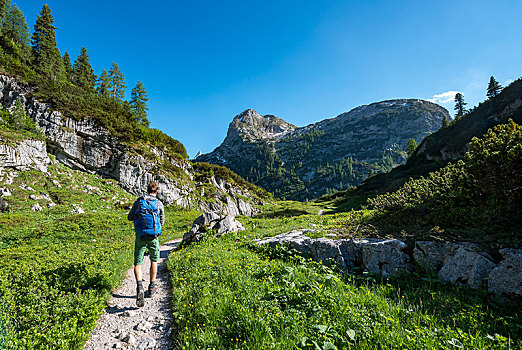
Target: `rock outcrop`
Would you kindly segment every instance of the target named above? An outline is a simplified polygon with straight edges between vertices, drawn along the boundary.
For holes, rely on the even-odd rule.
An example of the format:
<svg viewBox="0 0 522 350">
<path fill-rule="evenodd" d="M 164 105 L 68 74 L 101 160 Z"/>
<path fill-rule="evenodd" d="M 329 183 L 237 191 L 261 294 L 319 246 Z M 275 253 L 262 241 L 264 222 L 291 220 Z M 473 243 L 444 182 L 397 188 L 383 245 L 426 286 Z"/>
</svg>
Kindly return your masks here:
<svg viewBox="0 0 522 350">
<path fill-rule="evenodd" d="M 194 220 L 192 227 L 189 231 L 184 234 L 183 242 L 187 243 L 200 241 L 207 232 L 213 232 L 215 237 L 220 237 L 229 232 L 236 232 L 243 231 L 244 227 L 240 222 L 236 220 L 234 215 L 229 213 L 227 214 L 217 211 L 213 211 L 209 212 L 206 212 Z"/>
<path fill-rule="evenodd" d="M 27 139 L 15 144 L 10 142 L 8 143 L 2 143 L 10 140 L 3 140 L 0 136 L 0 168 L 7 167 L 19 170 L 24 170 L 35 169 L 43 172 L 47 172 L 47 166 L 50 162 L 46 149 L 46 145 L 44 141 Z"/>
<path fill-rule="evenodd" d="M 503 249 L 499 251 L 502 255 L 503 259 L 491 272 L 488 279 L 488 290 L 492 291 L 500 295 L 517 296 L 515 297 L 522 298 L 522 249 Z"/>
<path fill-rule="evenodd" d="M 487 289 L 496 294 L 518 298 L 522 298 L 522 249 L 504 249 L 500 251 L 503 258 L 497 265 L 489 254 L 481 250 L 477 245 L 469 243 L 447 243 L 424 241 L 416 242 L 412 254 L 404 242 L 396 239 L 340 239 L 336 240 L 325 238 L 311 239 L 306 234 L 313 234 L 314 230 L 295 230 L 272 237 L 256 240 L 257 244 L 273 247 L 284 244 L 313 259 L 325 263 L 333 263 L 342 269 L 346 270 L 360 265 L 366 271 L 388 277 L 415 271 L 414 261 L 422 270 L 437 274 L 442 281 L 453 284 L 465 285 L 472 288 L 481 287 L 487 279 Z"/>
<path fill-rule="evenodd" d="M 12 167 L 16 168 L 35 167 L 43 171 L 49 160 L 47 153 L 53 154 L 58 161 L 72 168 L 110 178 L 116 179 L 125 190 L 137 196 L 145 193 L 148 182 L 152 180 L 157 181 L 159 185 L 158 197 L 166 204 L 175 204 L 186 207 L 198 206 L 205 210 L 219 210 L 250 216 L 257 212 L 256 205 L 260 201 L 246 189 L 230 183 L 216 176 L 206 180 L 196 181 L 194 168 L 191 163 L 185 160 L 172 157 L 161 149 L 148 147 L 147 152 L 154 156 L 149 158 L 121 143 L 93 118 L 78 120 L 66 117 L 46 104 L 38 101 L 33 97 L 29 97 L 32 89 L 13 78 L 0 74 L 0 103 L 5 108 L 12 109 L 18 99 L 22 102 L 28 114 L 37 124 L 45 136 L 46 142 L 30 140 L 24 141 L 16 147 L 0 144 L 0 167 Z M 164 162 L 177 169 L 178 176 L 173 176 L 158 169 L 158 160 Z M 198 189 L 204 185 L 215 186 L 215 196 L 211 200 Z"/>
<path fill-rule="evenodd" d="M 450 120 L 448 112 L 443 108 L 430 102 L 419 100 L 403 100 L 385 101 L 358 107 L 335 118 L 325 120 L 303 127 L 298 127 L 272 115 L 261 116 L 256 111 L 249 109 L 236 116 L 230 124 L 226 137 L 222 144 L 211 153 L 199 155 L 195 161 L 212 163 L 226 166 L 245 178 L 253 179 L 252 181 L 277 195 L 295 199 L 313 198 L 325 193 L 328 188 L 340 189 L 359 184 L 367 177 L 369 171 L 380 172 L 405 162 L 406 158 L 405 150 L 408 140 L 412 138 L 419 142 L 426 136 L 440 128 L 444 116 Z"/>
</svg>

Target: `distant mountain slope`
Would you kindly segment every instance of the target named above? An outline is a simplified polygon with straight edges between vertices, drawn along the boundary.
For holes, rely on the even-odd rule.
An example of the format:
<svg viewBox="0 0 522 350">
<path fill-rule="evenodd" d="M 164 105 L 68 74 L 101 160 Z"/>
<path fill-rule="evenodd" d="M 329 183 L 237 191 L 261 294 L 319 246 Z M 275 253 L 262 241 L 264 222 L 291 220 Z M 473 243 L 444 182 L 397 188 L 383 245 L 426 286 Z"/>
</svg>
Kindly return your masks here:
<svg viewBox="0 0 522 350">
<path fill-rule="evenodd" d="M 450 162 L 461 158 L 468 149 L 468 145 L 472 138 L 483 136 L 489 128 L 505 122 L 510 118 L 521 125 L 522 121 L 522 79 L 518 79 L 503 90 L 497 97 L 484 101 L 466 115 L 455 121 L 448 127 L 440 130 L 427 137 L 419 146 L 416 152 L 406 164 L 394 169 L 389 173 L 377 175 L 368 179 L 356 190 L 350 192 L 348 196 L 358 195 L 364 196 L 397 190 L 401 185 L 411 177 L 416 178 L 438 169 Z"/>
<path fill-rule="evenodd" d="M 272 192 L 278 197 L 302 200 L 315 198 L 329 191 L 343 189 L 359 184 L 371 173 L 388 172 L 394 167 L 406 161 L 405 147 L 409 139 L 413 138 L 418 142 L 431 133 L 439 129 L 444 116 L 449 117 L 448 112 L 440 106 L 430 102 L 413 99 L 400 99 L 380 102 L 358 107 L 335 118 L 325 120 L 303 127 L 297 127 L 281 119 L 271 115 L 261 116 L 253 110 L 249 109 L 235 117 L 229 127 L 227 136 L 221 145 L 212 152 L 198 156 L 196 161 L 202 161 L 226 166 L 256 184 Z"/>
</svg>

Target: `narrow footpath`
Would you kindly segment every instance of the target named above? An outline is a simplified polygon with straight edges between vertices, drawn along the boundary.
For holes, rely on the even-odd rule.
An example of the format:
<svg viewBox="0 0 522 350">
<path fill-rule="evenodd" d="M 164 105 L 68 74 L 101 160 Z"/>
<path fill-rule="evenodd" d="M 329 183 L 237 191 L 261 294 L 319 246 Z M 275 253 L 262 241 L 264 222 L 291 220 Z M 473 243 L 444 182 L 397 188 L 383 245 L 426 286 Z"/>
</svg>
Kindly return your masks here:
<svg viewBox="0 0 522 350">
<path fill-rule="evenodd" d="M 127 271 L 126 277 L 121 287 L 114 292 L 105 312 L 99 319 L 90 339 L 84 345 L 84 350 L 123 349 L 169 349 L 173 347 L 170 341 L 172 317 L 170 307 L 170 299 L 167 270 L 165 262 L 171 251 L 177 247 L 181 240 L 174 240 L 161 246 L 160 259 L 158 263 L 158 273 L 156 281 L 157 292 L 152 299 L 148 297 L 148 292 L 145 293 L 145 306 L 141 308 L 136 307 L 136 284 L 132 268 Z M 150 261 L 147 255 L 142 267 L 144 289 L 148 290 Z"/>
</svg>

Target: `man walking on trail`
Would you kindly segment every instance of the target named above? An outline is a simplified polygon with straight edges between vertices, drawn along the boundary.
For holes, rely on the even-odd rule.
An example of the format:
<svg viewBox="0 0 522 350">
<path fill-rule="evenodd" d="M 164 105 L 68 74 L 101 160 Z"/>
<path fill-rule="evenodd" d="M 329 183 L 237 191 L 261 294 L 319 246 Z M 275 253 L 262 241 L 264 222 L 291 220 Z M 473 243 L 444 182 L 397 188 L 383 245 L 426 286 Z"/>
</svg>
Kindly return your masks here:
<svg viewBox="0 0 522 350">
<path fill-rule="evenodd" d="M 150 181 L 147 187 L 147 194 L 137 199 L 134 203 L 128 215 L 128 220 L 134 222 L 135 233 L 134 268 L 134 272 L 137 283 L 137 298 L 136 303 L 138 307 L 144 307 L 144 290 L 142 280 L 142 271 L 141 266 L 143 262 L 146 249 L 148 249 L 151 263 L 150 270 L 150 282 L 148 288 L 148 298 L 153 297 L 155 290 L 155 282 L 157 271 L 157 263 L 160 257 L 160 247 L 158 237 L 161 233 L 164 222 L 164 207 L 161 201 L 156 198 L 158 191 L 158 182 Z"/>
</svg>

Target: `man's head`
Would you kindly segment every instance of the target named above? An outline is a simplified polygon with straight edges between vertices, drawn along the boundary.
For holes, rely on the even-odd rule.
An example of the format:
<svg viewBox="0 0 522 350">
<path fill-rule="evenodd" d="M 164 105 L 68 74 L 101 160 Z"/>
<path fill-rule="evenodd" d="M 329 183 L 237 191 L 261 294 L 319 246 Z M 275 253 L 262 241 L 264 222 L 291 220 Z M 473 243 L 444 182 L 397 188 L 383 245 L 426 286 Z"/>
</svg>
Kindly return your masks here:
<svg viewBox="0 0 522 350">
<path fill-rule="evenodd" d="M 154 181 L 150 181 L 148 184 L 147 189 L 147 193 L 150 194 L 157 194 L 158 190 L 158 183 Z"/>
</svg>

